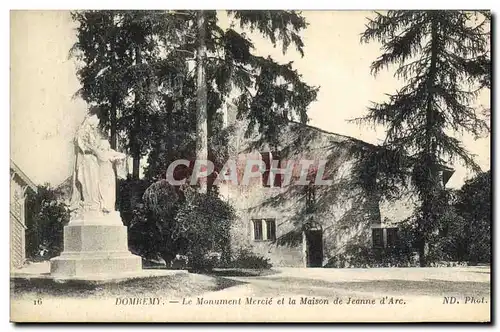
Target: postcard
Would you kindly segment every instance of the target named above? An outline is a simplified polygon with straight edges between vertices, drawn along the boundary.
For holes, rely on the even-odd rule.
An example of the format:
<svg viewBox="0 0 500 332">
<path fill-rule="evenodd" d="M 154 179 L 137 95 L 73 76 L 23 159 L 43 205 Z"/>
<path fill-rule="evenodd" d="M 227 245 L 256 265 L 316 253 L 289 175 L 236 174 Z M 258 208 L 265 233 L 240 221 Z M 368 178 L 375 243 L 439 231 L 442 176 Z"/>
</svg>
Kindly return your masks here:
<svg viewBox="0 0 500 332">
<path fill-rule="evenodd" d="M 11 10 L 10 61 L 11 131 L 10 180 L 10 320 L 17 323 L 68 322 L 491 322 L 491 172 L 490 167 L 491 11 L 424 10 L 354 11 L 228 10 L 81 10 L 66 11 L 46 10 Z"/>
</svg>

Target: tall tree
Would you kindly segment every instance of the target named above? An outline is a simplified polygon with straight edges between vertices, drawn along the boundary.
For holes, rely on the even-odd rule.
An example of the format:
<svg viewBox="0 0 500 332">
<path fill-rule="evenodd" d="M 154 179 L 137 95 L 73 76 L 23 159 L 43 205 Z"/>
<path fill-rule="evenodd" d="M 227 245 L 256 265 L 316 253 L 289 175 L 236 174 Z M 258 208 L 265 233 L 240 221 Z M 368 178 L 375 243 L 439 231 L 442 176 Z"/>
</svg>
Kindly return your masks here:
<svg viewBox="0 0 500 332">
<path fill-rule="evenodd" d="M 255 55 L 253 44 L 245 31 L 257 32 L 268 38 L 274 47 L 280 43 L 284 54 L 292 43 L 303 56 L 303 43 L 299 33 L 308 26 L 300 13 L 292 11 L 230 11 L 226 12 L 206 11 L 173 11 L 171 16 L 186 21 L 183 42 L 176 48 L 171 52 L 187 61 L 195 60 L 196 73 L 191 72 L 182 78 L 188 86 L 194 81 L 197 88 L 196 96 L 184 94 L 182 99 L 196 99 L 197 118 L 196 122 L 197 152 L 196 158 L 206 159 L 206 155 L 217 165 L 225 154 L 220 151 L 223 147 L 225 131 L 221 131 L 222 121 L 221 108 L 228 99 L 235 96 L 240 117 L 247 117 L 250 121 L 247 133 L 251 133 L 257 128 L 265 138 L 276 143 L 280 126 L 290 119 L 298 119 L 303 122 L 307 122 L 307 106 L 316 99 L 317 89 L 303 82 L 300 74 L 292 68 L 292 63 L 280 64 L 271 58 Z M 229 27 L 221 27 L 218 21 L 220 15 L 227 15 L 232 23 Z M 282 115 L 288 110 L 287 119 Z M 189 100 L 183 106 L 188 107 Z M 236 31 L 238 24 L 240 32 Z"/>
<path fill-rule="evenodd" d="M 419 195 L 421 206 L 417 220 L 418 240 L 418 249 L 421 266 L 425 266 L 425 243 L 433 229 L 437 218 L 434 205 L 442 188 L 440 178 L 441 165 L 456 158 L 475 171 L 481 171 L 471 155 L 453 134 L 467 132 L 478 135 L 486 128 L 486 122 L 477 113 L 473 103 L 482 87 L 489 82 L 490 73 L 489 54 L 489 28 L 490 16 L 488 12 L 438 11 L 389 11 L 383 14 L 377 13 L 375 19 L 370 19 L 361 38 L 362 42 L 379 41 L 383 53 L 371 65 L 372 73 L 376 75 L 379 71 L 392 65 L 397 65 L 396 76 L 404 81 L 405 85 L 389 97 L 388 101 L 371 106 L 367 116 L 357 120 L 387 126 L 386 146 L 394 151 L 400 151 L 409 156 L 407 160 L 412 171 L 412 181 Z"/>
<path fill-rule="evenodd" d="M 292 43 L 303 56 L 303 43 L 299 34 L 307 25 L 301 14 L 293 11 L 231 11 L 227 12 L 205 11 L 85 11 L 75 13 L 73 18 L 80 23 L 77 33 L 78 40 L 74 47 L 84 64 L 78 74 L 82 83 L 81 93 L 86 101 L 101 106 L 104 110 L 100 120 L 110 131 L 124 134 L 126 145 L 134 158 L 134 177 L 138 175 L 139 159 L 147 153 L 150 157 L 147 174 L 155 178 L 159 177 L 155 168 L 173 160 L 159 160 L 160 156 L 169 159 L 180 154 L 177 148 L 181 145 L 188 149 L 188 144 L 179 144 L 180 139 L 195 139 L 198 158 L 206 160 L 205 155 L 216 164 L 223 164 L 225 139 L 228 131 L 222 130 L 223 119 L 220 110 L 227 99 L 236 95 L 236 101 L 240 115 L 250 119 L 248 134 L 256 128 L 267 138 L 276 142 L 278 129 L 285 121 L 296 118 L 303 122 L 307 121 L 306 107 L 316 98 L 317 88 L 306 85 L 291 63 L 280 64 L 269 57 L 255 56 L 252 42 L 244 31 L 258 31 L 275 46 L 281 43 L 284 54 Z M 228 15 L 232 22 L 230 27 L 221 27 L 218 21 L 218 15 Z M 193 126 L 199 130 L 192 131 L 191 112 L 198 113 Z M 284 110 L 288 111 L 286 120 L 283 116 Z M 236 32 L 236 23 L 242 32 Z M 193 90 L 192 86 L 201 88 Z"/>
<path fill-rule="evenodd" d="M 120 32 L 116 22 L 117 12 L 109 11 L 76 11 L 71 13 L 73 20 L 79 24 L 76 30 L 77 40 L 70 51 L 70 56 L 75 57 L 79 60 L 80 67 L 77 73 L 82 88 L 76 93 L 90 104 L 99 107 L 100 111 L 99 116 L 104 128 L 110 130 L 111 146 L 115 150 L 117 143 L 117 110 L 122 105 L 117 105 L 124 97 L 123 79 L 125 62 L 125 49 L 120 42 Z"/>
<path fill-rule="evenodd" d="M 123 145 L 133 157 L 133 177 L 138 179 L 141 159 L 151 143 L 149 137 L 150 115 L 158 110 L 155 103 L 158 90 L 156 77 L 163 45 L 175 43 L 177 35 L 167 33 L 177 21 L 168 19 L 168 13 L 164 11 L 113 11 L 90 10 L 72 12 L 72 19 L 78 23 L 77 32 L 77 40 L 69 53 L 79 60 L 81 66 L 77 73 L 82 86 L 78 93 L 90 105 L 98 107 L 101 126 L 110 132 L 112 148 L 116 148 L 119 134 L 124 138 Z"/>
<path fill-rule="evenodd" d="M 207 104 L 207 84 L 205 74 L 206 41 L 205 40 L 206 31 L 205 16 L 204 11 L 199 11 L 197 14 L 197 28 L 198 36 L 197 41 L 198 45 L 196 54 L 197 70 L 197 115 L 196 117 L 197 121 L 196 132 L 197 130 L 196 153 L 197 160 L 208 160 L 208 127 Z M 200 181 L 200 193 L 207 193 L 207 181 Z"/>
</svg>

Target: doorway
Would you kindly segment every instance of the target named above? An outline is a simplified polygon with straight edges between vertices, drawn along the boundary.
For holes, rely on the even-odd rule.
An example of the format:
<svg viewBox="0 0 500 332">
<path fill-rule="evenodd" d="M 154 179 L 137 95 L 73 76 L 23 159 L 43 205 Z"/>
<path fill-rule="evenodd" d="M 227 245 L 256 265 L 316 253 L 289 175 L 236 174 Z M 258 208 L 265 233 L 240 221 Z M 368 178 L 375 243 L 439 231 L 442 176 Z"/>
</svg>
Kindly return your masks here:
<svg viewBox="0 0 500 332">
<path fill-rule="evenodd" d="M 306 250 L 306 267 L 322 267 L 323 259 L 323 241 L 322 230 L 305 230 Z"/>
</svg>

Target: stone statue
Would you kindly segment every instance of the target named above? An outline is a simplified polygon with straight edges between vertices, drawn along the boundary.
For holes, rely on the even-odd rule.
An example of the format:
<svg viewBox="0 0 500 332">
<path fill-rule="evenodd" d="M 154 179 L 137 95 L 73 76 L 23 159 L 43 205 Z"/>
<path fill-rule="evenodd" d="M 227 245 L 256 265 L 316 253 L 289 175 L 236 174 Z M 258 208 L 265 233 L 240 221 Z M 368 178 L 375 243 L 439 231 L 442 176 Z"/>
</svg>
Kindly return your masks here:
<svg viewBox="0 0 500 332">
<path fill-rule="evenodd" d="M 99 172 L 99 184 L 100 204 L 100 208 L 103 212 L 108 213 L 115 210 L 116 193 L 115 178 L 115 174 L 113 168 L 113 162 L 118 162 L 125 159 L 126 155 L 111 149 L 108 140 L 102 139 L 98 150 Z"/>
<path fill-rule="evenodd" d="M 128 249 L 128 241 L 127 228 L 123 223 L 119 212 L 115 210 L 115 176 L 112 164 L 123 161 L 126 155 L 110 148 L 108 140 L 103 137 L 99 129 L 99 121 L 96 115 L 88 115 L 77 131 L 74 143 L 76 155 L 75 160 L 71 201 L 72 215 L 68 224 L 64 226 L 64 249 L 60 256 L 55 257 L 50 260 L 50 271 L 52 276 L 63 279 L 69 279 L 74 278 L 92 280 L 114 279 L 123 274 L 127 276 L 140 273 L 142 269 L 142 258 L 132 254 Z"/>
<path fill-rule="evenodd" d="M 99 118 L 95 115 L 89 115 L 85 119 L 77 131 L 75 139 L 75 163 L 73 173 L 73 180 L 71 201 L 70 206 L 75 215 L 81 215 L 87 212 L 95 212 L 105 214 L 115 210 L 116 191 L 113 163 L 121 161 L 125 159 L 126 155 L 111 149 L 108 141 L 102 137 L 99 128 Z"/>
</svg>

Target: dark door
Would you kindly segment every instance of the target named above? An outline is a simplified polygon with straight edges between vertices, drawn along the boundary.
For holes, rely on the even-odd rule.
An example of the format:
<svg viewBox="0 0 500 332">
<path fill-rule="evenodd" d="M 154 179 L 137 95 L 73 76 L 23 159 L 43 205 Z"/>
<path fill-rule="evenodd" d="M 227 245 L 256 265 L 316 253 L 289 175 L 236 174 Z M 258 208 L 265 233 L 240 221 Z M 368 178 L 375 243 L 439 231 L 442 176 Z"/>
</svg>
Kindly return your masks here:
<svg viewBox="0 0 500 332">
<path fill-rule="evenodd" d="M 307 253 L 307 267 L 322 267 L 323 257 L 323 249 L 322 230 L 310 230 L 305 233 L 306 237 Z"/>
</svg>

